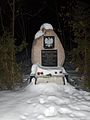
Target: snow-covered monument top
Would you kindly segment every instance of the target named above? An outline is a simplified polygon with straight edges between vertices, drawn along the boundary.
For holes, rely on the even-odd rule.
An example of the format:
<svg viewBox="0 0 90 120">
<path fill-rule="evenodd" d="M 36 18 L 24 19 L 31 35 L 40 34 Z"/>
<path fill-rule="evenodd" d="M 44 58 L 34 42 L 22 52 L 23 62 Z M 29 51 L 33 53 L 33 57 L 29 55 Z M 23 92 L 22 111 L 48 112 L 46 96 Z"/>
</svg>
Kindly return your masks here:
<svg viewBox="0 0 90 120">
<path fill-rule="evenodd" d="M 35 40 L 33 42 L 32 47 L 32 51 L 31 56 L 32 64 L 39 64 L 46 67 L 51 67 L 62 66 L 64 64 L 65 56 L 64 49 L 60 41 L 60 40 L 55 32 L 54 33 L 53 26 L 51 24 L 45 23 L 42 25 L 41 25 L 40 29 L 35 35 Z"/>
</svg>

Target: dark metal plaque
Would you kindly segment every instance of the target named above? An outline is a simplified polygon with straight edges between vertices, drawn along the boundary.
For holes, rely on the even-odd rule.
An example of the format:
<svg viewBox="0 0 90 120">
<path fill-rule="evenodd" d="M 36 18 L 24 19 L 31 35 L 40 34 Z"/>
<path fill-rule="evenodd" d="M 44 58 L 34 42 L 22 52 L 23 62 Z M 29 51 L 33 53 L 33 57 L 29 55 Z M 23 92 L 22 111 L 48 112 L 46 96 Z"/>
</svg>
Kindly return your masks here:
<svg viewBox="0 0 90 120">
<path fill-rule="evenodd" d="M 42 50 L 41 52 L 42 66 L 46 66 L 51 67 L 57 66 L 57 50 Z"/>
</svg>

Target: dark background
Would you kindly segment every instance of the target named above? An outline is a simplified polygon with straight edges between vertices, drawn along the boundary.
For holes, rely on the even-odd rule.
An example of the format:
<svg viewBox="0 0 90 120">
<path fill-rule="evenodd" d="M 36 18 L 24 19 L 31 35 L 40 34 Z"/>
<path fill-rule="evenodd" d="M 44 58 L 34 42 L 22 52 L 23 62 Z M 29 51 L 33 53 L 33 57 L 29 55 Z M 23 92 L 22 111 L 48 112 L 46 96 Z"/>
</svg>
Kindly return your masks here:
<svg viewBox="0 0 90 120">
<path fill-rule="evenodd" d="M 69 17 L 65 17 L 66 13 L 72 11 L 72 8 L 76 6 L 77 2 L 77 0 L 17 0 L 15 2 L 15 21 L 14 19 L 15 25 L 15 35 L 16 41 L 15 43 L 17 46 L 21 44 L 22 40 L 26 40 L 26 41 L 28 44 L 28 48 L 31 49 L 32 43 L 33 42 L 35 33 L 39 30 L 41 25 L 44 23 L 49 23 L 53 26 L 55 31 L 61 40 L 62 43 L 64 47 L 64 49 L 68 51 L 74 49 L 72 48 L 77 47 L 77 43 L 74 42 L 74 35 L 72 30 L 73 29 L 69 27 L 68 22 L 69 21 L 73 18 Z M 10 7 L 8 3 L 8 0 L 3 0 L 1 1 L 0 2 L 0 13 L 1 19 L 0 17 L 0 22 L 1 23 L 3 19 L 3 25 L 9 29 L 12 21 L 12 12 Z M 90 6 L 90 0 L 78 0 L 80 2 L 88 6 L 89 4 Z M 2 35 L 3 33 L 2 25 L 0 23 L 0 34 Z M 61 13 L 61 17 L 60 15 Z"/>
</svg>

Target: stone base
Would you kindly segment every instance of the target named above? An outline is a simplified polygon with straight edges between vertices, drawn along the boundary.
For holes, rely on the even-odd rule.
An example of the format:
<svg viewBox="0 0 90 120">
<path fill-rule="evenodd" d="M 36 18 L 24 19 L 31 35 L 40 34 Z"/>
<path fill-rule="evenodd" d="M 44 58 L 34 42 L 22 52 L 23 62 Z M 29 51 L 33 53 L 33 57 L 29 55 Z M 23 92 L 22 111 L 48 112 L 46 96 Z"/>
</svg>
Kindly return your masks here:
<svg viewBox="0 0 90 120">
<path fill-rule="evenodd" d="M 63 85 L 65 84 L 65 80 L 64 77 L 38 77 L 36 83 L 36 84 L 41 83 L 54 83 L 58 84 Z"/>
</svg>

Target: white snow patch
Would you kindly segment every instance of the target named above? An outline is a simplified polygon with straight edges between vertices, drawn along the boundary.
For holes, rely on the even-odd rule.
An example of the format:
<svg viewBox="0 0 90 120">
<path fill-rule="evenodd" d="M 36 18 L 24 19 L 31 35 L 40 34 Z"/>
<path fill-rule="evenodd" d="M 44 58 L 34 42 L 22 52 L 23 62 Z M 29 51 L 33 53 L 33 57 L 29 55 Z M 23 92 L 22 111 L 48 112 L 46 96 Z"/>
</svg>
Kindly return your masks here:
<svg viewBox="0 0 90 120">
<path fill-rule="evenodd" d="M 44 104 L 45 102 L 46 101 L 42 98 L 39 99 L 39 100 L 41 104 Z"/>
<path fill-rule="evenodd" d="M 22 115 L 20 117 L 21 120 L 26 120 L 26 116 Z"/>
<path fill-rule="evenodd" d="M 43 23 L 45 24 L 41 25 L 40 30 L 36 33 L 34 38 L 36 39 L 44 35 L 43 29 L 48 30 L 53 30 L 53 26 L 52 25 L 48 23 Z"/>
<path fill-rule="evenodd" d="M 46 118 L 42 115 L 39 115 L 37 118 L 42 120 L 42 119 Z"/>
<path fill-rule="evenodd" d="M 53 26 L 52 25 L 48 23 L 43 23 L 45 24 L 41 25 L 40 30 L 44 31 L 42 30 L 44 29 L 48 30 L 49 29 L 53 30 Z"/>
<path fill-rule="evenodd" d="M 27 102 L 26 100 L 27 104 L 31 104 L 31 100 L 27 100 Z"/>
<path fill-rule="evenodd" d="M 59 112 L 62 113 L 72 113 L 72 112 L 69 108 L 63 107 L 59 109 Z"/>
<path fill-rule="evenodd" d="M 35 39 L 36 39 L 44 35 L 44 34 L 40 29 L 35 35 Z"/>
<path fill-rule="evenodd" d="M 54 116 L 57 114 L 57 111 L 54 106 L 51 106 L 44 111 L 44 115 L 47 117 Z"/>
<path fill-rule="evenodd" d="M 29 85 L 25 88 L 22 90 L 14 92 L 10 91 L 0 91 L 0 120 L 90 120 L 90 100 L 89 102 L 90 97 L 90 93 L 88 92 L 83 91 L 79 91 L 75 89 L 72 86 L 68 85 L 58 85 L 54 83 L 50 83 L 46 84 L 42 83 L 43 84 L 33 85 Z"/>
</svg>

